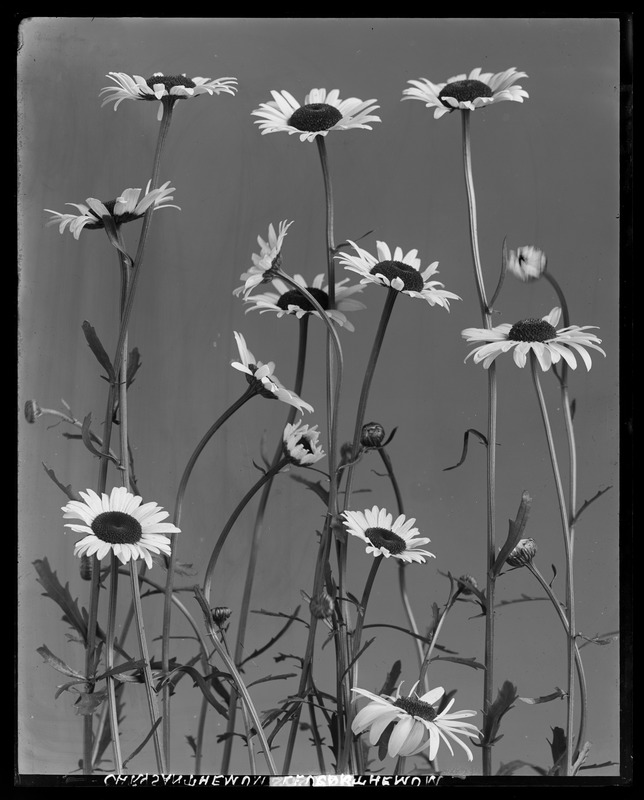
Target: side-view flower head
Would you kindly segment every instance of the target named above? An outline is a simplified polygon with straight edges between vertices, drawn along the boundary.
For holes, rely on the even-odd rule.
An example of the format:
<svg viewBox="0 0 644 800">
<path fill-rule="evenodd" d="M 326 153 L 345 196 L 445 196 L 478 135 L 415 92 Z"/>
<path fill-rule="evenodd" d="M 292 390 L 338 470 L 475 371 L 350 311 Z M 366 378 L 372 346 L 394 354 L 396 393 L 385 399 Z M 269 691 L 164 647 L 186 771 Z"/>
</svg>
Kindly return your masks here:
<svg viewBox="0 0 644 800">
<path fill-rule="evenodd" d="M 480 738 L 480 733 L 474 724 L 461 721 L 465 718 L 476 716 L 476 711 L 467 710 L 448 713 L 455 701 L 452 697 L 441 711 L 439 704 L 445 693 L 444 687 L 437 687 L 419 696 L 415 692 L 417 682 L 407 697 L 400 695 L 401 685 L 397 687 L 395 694 L 380 696 L 356 687 L 352 691 L 367 698 L 371 701 L 358 712 L 352 723 L 352 731 L 356 736 L 368 729 L 370 745 L 376 745 L 389 725 L 394 723 L 388 742 L 388 755 L 392 757 L 413 755 L 427 749 L 430 762 L 436 758 L 441 742 L 446 745 L 453 757 L 454 753 L 451 742 L 455 742 L 466 752 L 469 761 L 473 761 L 473 752 L 459 737 Z"/>
<path fill-rule="evenodd" d="M 268 239 L 264 240 L 261 236 L 256 237 L 260 248 L 260 252 L 252 254 L 252 265 L 247 272 L 242 273 L 240 280 L 244 281 L 243 285 L 233 291 L 234 296 L 247 295 L 258 285 L 270 281 L 273 277 L 271 271 L 274 267 L 279 267 L 281 261 L 279 257 L 284 239 L 293 221 L 289 222 L 284 220 L 279 223 L 277 234 L 272 223 L 268 227 Z"/>
<path fill-rule="evenodd" d="M 126 73 L 116 72 L 111 72 L 106 75 L 116 85 L 104 87 L 98 95 L 105 95 L 101 107 L 114 102 L 114 111 L 123 100 L 139 100 L 167 102 L 173 103 L 180 99 L 188 99 L 202 94 L 217 95 L 223 92 L 234 95 L 237 90 L 237 78 L 227 77 L 212 80 L 201 77 L 188 78 L 185 73 L 180 75 L 165 75 L 161 72 L 154 73 L 150 78 L 146 79 L 139 75 L 130 76 Z M 163 108 L 161 104 L 157 119 L 161 119 Z"/>
<path fill-rule="evenodd" d="M 291 134 L 298 134 L 301 141 L 313 141 L 316 136 L 325 136 L 331 131 L 361 128 L 371 130 L 370 123 L 382 121 L 372 113 L 379 108 L 375 100 L 362 101 L 353 97 L 341 100 L 337 88 L 328 92 L 323 88 L 311 90 L 306 96 L 302 105 L 287 91 L 271 91 L 273 100 L 263 104 L 251 114 L 262 118 L 254 122 L 260 126 L 262 134 L 282 131 Z"/>
<path fill-rule="evenodd" d="M 486 370 L 500 354 L 512 350 L 515 363 L 522 369 L 525 365 L 528 352 L 533 351 L 544 372 L 562 359 L 574 370 L 577 366 L 577 361 L 573 351 L 577 352 L 589 371 L 593 363 L 586 348 L 593 348 L 606 356 L 605 352 L 598 346 L 602 341 L 595 335 L 586 331 L 597 326 L 579 326 L 573 325 L 556 330 L 561 314 L 561 309 L 555 306 L 549 314 L 540 319 L 527 319 L 513 324 L 505 323 L 490 329 L 476 328 L 468 328 L 462 331 L 462 335 L 468 343 L 477 343 L 476 347 L 467 355 L 465 360 L 472 356 L 475 363 L 482 363 Z"/>
<path fill-rule="evenodd" d="M 516 277 L 525 282 L 537 280 L 541 277 L 546 270 L 547 266 L 547 256 L 542 250 L 533 246 L 524 246 L 518 248 L 516 252 L 512 250 L 508 256 L 507 265 L 507 270 Z"/>
<path fill-rule="evenodd" d="M 294 393 L 284 387 L 274 374 L 275 365 L 273 361 L 264 364 L 256 359 L 248 349 L 244 337 L 240 333 L 234 332 L 239 352 L 240 362 L 232 361 L 231 366 L 246 374 L 249 385 L 254 385 L 258 394 L 268 399 L 277 399 L 295 407 L 300 411 L 306 410 L 313 413 L 313 407 L 301 399 Z"/>
<path fill-rule="evenodd" d="M 142 199 L 140 188 L 127 188 L 114 200 L 103 202 L 95 198 L 87 198 L 85 204 L 66 203 L 79 209 L 80 214 L 65 214 L 48 209 L 44 210 L 54 215 L 46 225 L 58 225 L 61 235 L 68 226 L 75 239 L 79 239 L 81 233 L 84 228 L 93 230 L 104 228 L 103 216 L 109 216 L 113 218 L 114 224 L 118 226 L 141 218 L 151 206 L 155 211 L 161 208 L 174 208 L 181 210 L 178 206 L 169 203 L 173 198 L 172 194 L 175 190 L 168 181 L 157 189 L 150 191 L 150 182 L 148 182 Z"/>
<path fill-rule="evenodd" d="M 317 427 L 304 424 L 300 422 L 293 424 L 287 424 L 283 433 L 283 452 L 292 462 L 300 466 L 309 466 L 321 460 L 325 454 L 318 442 L 320 433 Z"/>
<path fill-rule="evenodd" d="M 438 262 L 434 262 L 421 272 L 421 259 L 417 257 L 418 250 L 414 249 L 404 254 L 402 248 L 396 247 L 393 254 L 387 244 L 377 240 L 377 258 L 350 240 L 349 241 L 356 253 L 346 253 L 336 256 L 345 268 L 360 275 L 362 284 L 374 283 L 389 287 L 410 296 L 426 300 L 431 306 L 440 305 L 449 311 L 449 299 L 462 299 L 455 294 L 444 289 L 441 282 L 429 279 L 438 273 Z"/>
<path fill-rule="evenodd" d="M 425 78 L 407 81 L 413 86 L 404 90 L 402 100 L 415 99 L 424 102 L 427 107 L 434 108 L 434 119 L 438 118 L 457 109 L 472 111 L 481 107 L 503 101 L 523 102 L 529 95 L 521 86 L 514 83 L 517 79 L 528 77 L 526 73 L 518 72 L 514 67 L 499 73 L 483 73 L 480 68 L 474 68 L 469 75 L 461 74 L 451 77 L 444 83 L 435 84 Z"/>
<path fill-rule="evenodd" d="M 142 503 L 142 498 L 131 494 L 123 487 L 114 487 L 110 494 L 99 495 L 91 489 L 79 493 L 84 502 L 72 501 L 62 507 L 64 518 L 81 520 L 82 524 L 66 522 L 65 527 L 86 535 L 75 544 L 74 556 L 95 556 L 101 561 L 110 551 L 124 564 L 131 560 L 144 559 L 150 569 L 153 565 L 151 553 L 171 555 L 170 541 L 165 534 L 179 533 L 180 529 L 171 523 L 161 522 L 170 515 L 154 502 Z"/>
<path fill-rule="evenodd" d="M 367 544 L 366 551 L 376 556 L 392 557 L 408 563 L 414 562 L 425 563 L 425 556 L 433 558 L 434 554 L 420 548 L 430 542 L 429 538 L 415 536 L 420 532 L 414 526 L 415 518 L 406 519 L 404 514 L 399 515 L 394 522 L 393 515 L 375 505 L 370 509 L 363 511 L 344 511 L 343 515 L 345 519 L 344 524 L 350 534 L 361 539 Z"/>
<path fill-rule="evenodd" d="M 328 317 L 349 331 L 354 332 L 354 327 L 343 312 L 365 309 L 365 305 L 351 296 L 363 290 L 363 285 L 345 286 L 349 278 L 336 282 L 335 289 L 336 309 L 329 309 L 329 296 L 324 273 L 316 276 L 310 286 L 300 274 L 293 275 L 294 281 L 309 292 L 323 309 Z M 278 317 L 285 315 L 293 315 L 300 319 L 308 313 L 320 317 L 319 312 L 302 292 L 293 288 L 277 277 L 272 282 L 275 292 L 248 295 L 244 300 L 250 306 L 246 311 L 257 310 L 261 313 L 271 311 L 276 312 Z"/>
</svg>

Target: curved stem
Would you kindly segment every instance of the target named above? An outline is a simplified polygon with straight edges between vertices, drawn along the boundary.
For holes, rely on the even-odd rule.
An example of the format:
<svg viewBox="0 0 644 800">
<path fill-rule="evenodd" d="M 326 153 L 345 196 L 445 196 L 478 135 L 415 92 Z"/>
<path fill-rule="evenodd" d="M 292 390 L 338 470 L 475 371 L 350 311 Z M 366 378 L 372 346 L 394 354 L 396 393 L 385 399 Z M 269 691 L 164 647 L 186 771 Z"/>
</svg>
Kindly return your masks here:
<svg viewBox="0 0 644 800">
<path fill-rule="evenodd" d="M 572 740 L 574 716 L 574 647 L 576 634 L 572 555 L 568 513 L 565 500 L 552 433 L 545 401 L 539 379 L 535 354 L 531 350 L 531 366 L 533 379 L 543 423 L 553 472 L 561 519 L 564 542 L 566 565 L 566 598 L 567 616 L 569 629 L 567 653 L 568 657 L 568 697 L 566 731 L 567 750 L 566 755 L 566 768 L 565 775 L 571 775 L 573 751 L 571 744 Z"/>
<path fill-rule="evenodd" d="M 334 236 L 334 212 L 333 193 L 328 164 L 325 142 L 325 137 L 318 135 L 315 139 L 318 149 L 323 176 L 325 192 L 326 222 L 327 266 L 329 306 L 330 310 L 335 308 L 335 264 L 334 257 L 335 253 Z"/>
<path fill-rule="evenodd" d="M 459 593 L 455 591 L 454 595 L 450 595 L 444 609 L 432 634 L 431 640 L 425 653 L 419 676 L 419 683 L 425 684 L 427 671 L 430 663 L 432 654 L 437 640 L 447 615 L 453 606 Z"/>
</svg>

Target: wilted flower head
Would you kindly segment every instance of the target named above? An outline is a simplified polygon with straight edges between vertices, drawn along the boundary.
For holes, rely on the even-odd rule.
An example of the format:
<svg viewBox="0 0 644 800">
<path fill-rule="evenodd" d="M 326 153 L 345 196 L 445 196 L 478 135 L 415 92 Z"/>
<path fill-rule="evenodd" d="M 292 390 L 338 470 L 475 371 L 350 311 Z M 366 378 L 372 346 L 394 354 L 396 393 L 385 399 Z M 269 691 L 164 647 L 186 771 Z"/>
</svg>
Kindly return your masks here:
<svg viewBox="0 0 644 800">
<path fill-rule="evenodd" d="M 311 427 L 301 422 L 295 424 L 287 424 L 283 433 L 283 454 L 294 463 L 301 466 L 308 466 L 315 463 L 323 458 L 325 454 L 318 442 L 320 433 L 316 426 Z"/>
<path fill-rule="evenodd" d="M 526 246 L 517 248 L 517 251 L 510 251 L 507 262 L 507 269 L 511 274 L 525 282 L 533 281 L 539 279 L 546 270 L 547 266 L 547 258 L 545 252 L 533 246 Z"/>
<path fill-rule="evenodd" d="M 526 566 L 531 563 L 537 551 L 537 547 L 533 538 L 525 538 L 520 540 L 507 557 L 506 562 L 513 567 L 517 567 Z"/>
<path fill-rule="evenodd" d="M 360 444 L 366 448 L 376 448 L 383 444 L 385 437 L 385 431 L 382 425 L 376 422 L 370 422 L 363 425 L 360 438 Z"/>
<path fill-rule="evenodd" d="M 24 412 L 26 420 L 31 424 L 35 423 L 37 418 L 43 414 L 42 410 L 36 400 L 27 400 L 24 407 Z"/>
<path fill-rule="evenodd" d="M 243 294 L 246 298 L 254 287 L 262 283 L 270 282 L 274 277 L 273 268 L 279 268 L 281 262 L 280 255 L 283 242 L 288 230 L 293 223 L 284 220 L 279 223 L 277 235 L 272 222 L 268 227 L 268 240 L 263 240 L 261 236 L 256 237 L 260 248 L 260 254 L 252 253 L 253 266 L 246 272 L 239 277 L 245 283 L 232 292 L 236 296 Z"/>
<path fill-rule="evenodd" d="M 230 617 L 232 613 L 231 609 L 227 607 L 216 607 L 211 609 L 212 618 L 214 623 L 220 628 L 227 622 Z"/>
<path fill-rule="evenodd" d="M 141 188 L 127 188 L 114 200 L 103 202 L 95 198 L 86 198 L 86 204 L 66 203 L 79 209 L 80 214 L 65 214 L 48 209 L 44 210 L 54 214 L 47 224 L 47 226 L 58 224 L 61 235 L 67 226 L 74 237 L 78 239 L 83 229 L 101 229 L 105 227 L 103 217 L 111 217 L 116 226 L 136 220 L 142 217 L 150 207 L 155 211 L 161 208 L 174 208 L 181 210 L 178 206 L 169 203 L 173 198 L 172 194 L 175 190 L 168 181 L 158 188 L 151 191 L 149 180 L 143 198 L 139 200 L 141 193 Z"/>
<path fill-rule="evenodd" d="M 196 77 L 190 79 L 184 74 L 167 76 L 160 72 L 154 73 L 150 78 L 146 79 L 138 75 L 130 76 L 124 73 L 116 72 L 109 72 L 106 77 L 115 82 L 115 86 L 104 87 L 99 94 L 105 96 L 102 106 L 113 102 L 115 111 L 123 100 L 134 100 L 161 101 L 157 119 L 161 120 L 164 103 L 173 105 L 178 99 L 187 99 L 206 93 L 210 95 L 219 94 L 223 92 L 234 95 L 237 90 L 237 78 L 228 77 L 212 80 L 208 78 Z"/>
<path fill-rule="evenodd" d="M 309 605 L 311 612 L 316 619 L 327 619 L 331 617 L 333 612 L 333 601 L 329 594 L 324 589 L 320 593 L 311 598 Z"/>
</svg>

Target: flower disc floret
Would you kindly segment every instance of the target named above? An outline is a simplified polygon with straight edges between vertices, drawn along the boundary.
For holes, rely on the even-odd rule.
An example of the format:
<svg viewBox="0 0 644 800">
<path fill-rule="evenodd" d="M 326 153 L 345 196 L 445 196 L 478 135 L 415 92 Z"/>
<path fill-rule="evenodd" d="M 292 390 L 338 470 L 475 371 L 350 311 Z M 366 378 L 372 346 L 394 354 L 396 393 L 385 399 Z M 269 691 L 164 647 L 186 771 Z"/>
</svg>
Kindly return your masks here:
<svg viewBox="0 0 644 800">
<path fill-rule="evenodd" d="M 366 552 L 376 556 L 392 557 L 408 563 L 414 562 L 425 563 L 425 556 L 433 558 L 435 554 L 420 548 L 430 542 L 429 538 L 416 536 L 420 532 L 414 526 L 415 518 L 406 519 L 405 515 L 399 515 L 394 522 L 393 515 L 375 505 L 371 509 L 367 509 L 363 512 L 357 511 L 344 511 L 342 515 L 344 519 L 344 524 L 350 534 L 359 538 L 367 544 Z"/>
<path fill-rule="evenodd" d="M 434 83 L 426 78 L 407 81 L 412 86 L 403 90 L 403 100 L 414 99 L 424 102 L 427 107 L 434 108 L 434 118 L 438 118 L 457 109 L 469 111 L 503 101 L 523 102 L 529 95 L 515 81 L 528 75 L 513 68 L 497 73 L 483 73 L 479 67 L 469 73 L 453 76 L 443 83 Z"/>
<path fill-rule="evenodd" d="M 342 115 L 337 108 L 325 103 L 310 103 L 297 109 L 289 119 L 289 123 L 300 131 L 307 132 L 317 132 L 329 130 L 342 119 Z"/>
</svg>

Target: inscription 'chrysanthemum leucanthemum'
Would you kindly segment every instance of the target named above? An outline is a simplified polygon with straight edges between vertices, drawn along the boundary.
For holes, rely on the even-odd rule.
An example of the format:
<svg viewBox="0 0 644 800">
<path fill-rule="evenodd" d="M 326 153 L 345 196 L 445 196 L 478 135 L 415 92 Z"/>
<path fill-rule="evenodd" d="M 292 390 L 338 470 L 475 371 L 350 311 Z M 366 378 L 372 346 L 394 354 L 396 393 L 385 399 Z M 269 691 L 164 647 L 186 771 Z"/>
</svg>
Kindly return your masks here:
<svg viewBox="0 0 644 800">
<path fill-rule="evenodd" d="M 424 556 L 435 557 L 433 553 L 419 548 L 431 541 L 428 537 L 415 537 L 419 530 L 414 527 L 415 518 L 406 519 L 404 514 L 400 514 L 394 522 L 393 515 L 375 505 L 371 509 L 367 509 L 363 512 L 357 511 L 344 511 L 343 515 L 345 519 L 344 523 L 349 533 L 361 539 L 367 543 L 366 552 L 378 556 L 391 557 L 406 562 L 426 563 Z"/>
<path fill-rule="evenodd" d="M 79 209 L 80 214 L 65 214 L 48 209 L 44 210 L 54 215 L 46 225 L 59 225 L 59 231 L 62 235 L 68 225 L 73 237 L 78 239 L 83 229 L 104 229 L 103 216 L 111 216 L 116 226 L 136 220 L 142 217 L 151 205 L 155 211 L 161 208 L 174 208 L 181 210 L 178 206 L 169 203 L 173 198 L 172 194 L 175 190 L 168 181 L 158 188 L 151 191 L 149 181 L 144 194 L 140 199 L 141 188 L 127 188 L 114 200 L 103 202 L 95 198 L 86 198 L 86 204 L 66 203 Z"/>
<path fill-rule="evenodd" d="M 150 569 L 153 565 L 151 553 L 171 555 L 170 541 L 165 534 L 180 533 L 180 529 L 171 523 L 161 522 L 170 515 L 154 502 L 142 503 L 142 498 L 131 494 L 123 487 L 114 487 L 110 494 L 99 495 L 91 489 L 79 493 L 84 502 L 72 501 L 62 508 L 65 518 L 78 519 L 84 524 L 70 523 L 64 525 L 75 532 L 87 534 L 75 544 L 74 556 L 96 556 L 100 562 L 110 551 L 124 564 L 131 560 L 144 559 Z"/>
<path fill-rule="evenodd" d="M 283 433 L 283 453 L 294 463 L 300 466 L 310 466 L 323 458 L 325 454 L 318 442 L 320 433 L 317 427 L 304 424 L 300 422 L 293 424 L 287 424 Z"/>
<path fill-rule="evenodd" d="M 357 98 L 340 99 L 339 90 L 334 89 L 327 93 L 325 88 L 311 90 L 306 96 L 302 105 L 287 91 L 271 91 L 273 100 L 263 104 L 251 114 L 262 118 L 254 122 L 260 126 L 262 134 L 282 131 L 291 134 L 298 134 L 301 141 L 313 141 L 316 136 L 326 136 L 330 131 L 360 128 L 372 130 L 370 123 L 382 121 L 372 113 L 379 108 L 375 100 L 362 101 Z"/>
<path fill-rule="evenodd" d="M 251 254 L 252 265 L 248 271 L 243 273 L 239 278 L 245 283 L 233 291 L 234 296 L 244 295 L 245 297 L 258 285 L 272 280 L 271 270 L 280 265 L 280 255 L 283 242 L 288 230 L 293 223 L 284 220 L 279 223 L 277 234 L 272 223 L 268 227 L 268 239 L 264 240 L 261 236 L 256 237 L 260 248 L 260 252 Z"/>
<path fill-rule="evenodd" d="M 348 278 L 335 283 L 336 309 L 328 309 L 329 299 L 325 276 L 322 272 L 316 276 L 310 286 L 300 274 L 294 274 L 293 280 L 308 291 L 320 305 L 328 317 L 349 331 L 354 332 L 354 327 L 343 312 L 365 309 L 365 305 L 351 296 L 363 290 L 362 285 L 346 286 Z M 272 311 L 276 312 L 278 317 L 285 315 L 294 315 L 299 319 L 308 314 L 320 315 L 308 298 L 300 291 L 286 284 L 283 280 L 276 278 L 271 282 L 276 291 L 249 295 L 244 299 L 250 306 L 246 311 L 257 310 L 261 313 Z"/>
<path fill-rule="evenodd" d="M 362 284 L 373 283 L 389 287 L 410 296 L 426 300 L 431 306 L 440 305 L 449 311 L 449 299 L 462 299 L 451 292 L 444 290 L 441 282 L 429 279 L 438 273 L 437 266 L 439 262 L 434 262 L 421 272 L 421 260 L 417 256 L 418 251 L 414 249 L 404 254 L 402 248 L 396 247 L 393 253 L 385 242 L 377 241 L 377 258 L 353 242 L 348 240 L 356 254 L 346 253 L 336 256 L 344 267 L 360 275 Z"/>
<path fill-rule="evenodd" d="M 438 118 L 457 109 L 472 111 L 481 107 L 503 101 L 523 102 L 529 95 L 521 86 L 513 82 L 528 75 L 513 68 L 497 73 L 483 73 L 479 67 L 471 71 L 469 75 L 461 74 L 451 77 L 444 83 L 435 84 L 425 78 L 407 81 L 413 86 L 404 90 L 402 100 L 415 99 L 424 102 L 427 107 L 434 108 L 434 119 Z"/>
<path fill-rule="evenodd" d="M 525 365 L 528 352 L 533 351 L 543 371 L 547 370 L 562 359 L 574 370 L 577 366 L 577 361 L 573 351 L 577 352 L 584 362 L 587 370 L 591 370 L 592 362 L 586 348 L 593 348 L 606 356 L 605 352 L 598 346 L 602 341 L 595 335 L 586 331 L 597 326 L 579 326 L 573 325 L 556 330 L 561 314 L 561 309 L 555 306 L 549 314 L 540 319 L 527 319 L 513 324 L 505 323 L 490 329 L 480 328 L 468 328 L 462 331 L 462 335 L 468 343 L 479 343 L 467 356 L 465 360 L 472 356 L 475 363 L 482 363 L 486 370 L 500 354 L 512 350 L 515 363 L 522 369 Z"/>
<path fill-rule="evenodd" d="M 352 691 L 369 698 L 370 702 L 356 714 L 351 726 L 354 734 L 358 735 L 368 729 L 370 745 L 376 745 L 388 727 L 393 723 L 388 742 L 388 755 L 392 757 L 413 755 L 427 749 L 431 762 L 436 758 L 441 742 L 446 745 L 453 757 L 454 753 L 451 742 L 455 742 L 466 752 L 469 761 L 473 760 L 472 750 L 458 737 L 478 738 L 481 734 L 474 724 L 461 721 L 465 718 L 476 716 L 476 711 L 467 710 L 448 713 L 454 702 L 453 697 L 440 712 L 437 707 L 445 692 L 444 687 L 438 687 L 419 696 L 415 693 L 416 683 L 407 697 L 400 695 L 401 684 L 397 687 L 395 695 L 380 696 L 356 687 Z"/>
<path fill-rule="evenodd" d="M 264 364 L 256 359 L 248 349 L 243 335 L 234 331 L 240 358 L 240 362 L 232 361 L 231 366 L 246 374 L 249 385 L 254 385 L 258 394 L 268 399 L 277 399 L 295 407 L 300 411 L 306 410 L 313 413 L 313 407 L 301 399 L 294 393 L 284 387 L 274 374 L 275 362 L 269 362 Z"/>
<path fill-rule="evenodd" d="M 129 76 L 125 73 L 117 72 L 109 72 L 106 77 L 113 81 L 116 85 L 104 87 L 99 94 L 105 96 L 101 106 L 113 103 L 115 111 L 123 100 L 161 101 L 157 119 L 161 119 L 164 102 L 171 103 L 181 99 L 188 99 L 202 94 L 217 95 L 223 92 L 234 95 L 237 90 L 237 78 L 226 77 L 213 80 L 201 77 L 188 78 L 185 74 L 167 76 L 160 72 L 154 73 L 150 78 L 146 79 L 138 75 Z"/>
</svg>

